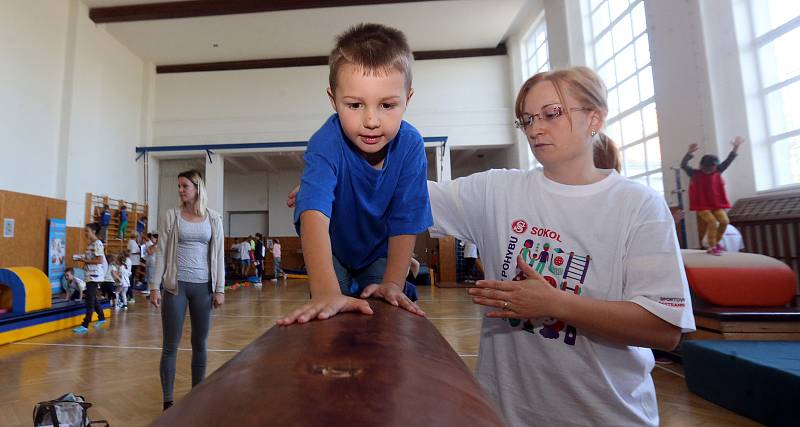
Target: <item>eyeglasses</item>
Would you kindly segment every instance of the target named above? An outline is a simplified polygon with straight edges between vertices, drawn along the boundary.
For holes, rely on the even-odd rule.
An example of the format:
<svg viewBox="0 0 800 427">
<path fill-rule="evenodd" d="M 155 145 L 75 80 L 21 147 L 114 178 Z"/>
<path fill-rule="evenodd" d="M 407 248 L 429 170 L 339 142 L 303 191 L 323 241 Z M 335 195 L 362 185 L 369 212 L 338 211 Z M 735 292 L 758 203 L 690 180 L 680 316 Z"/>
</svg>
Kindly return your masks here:
<svg viewBox="0 0 800 427">
<path fill-rule="evenodd" d="M 519 129 L 523 130 L 533 125 L 536 120 L 540 119 L 546 122 L 551 122 L 564 114 L 564 108 L 560 104 L 543 107 L 539 114 L 529 115 L 524 115 L 519 119 L 514 121 L 514 126 Z M 591 110 L 590 108 L 582 107 L 578 107 L 576 108 L 569 108 L 570 112 L 579 111 Z"/>
</svg>

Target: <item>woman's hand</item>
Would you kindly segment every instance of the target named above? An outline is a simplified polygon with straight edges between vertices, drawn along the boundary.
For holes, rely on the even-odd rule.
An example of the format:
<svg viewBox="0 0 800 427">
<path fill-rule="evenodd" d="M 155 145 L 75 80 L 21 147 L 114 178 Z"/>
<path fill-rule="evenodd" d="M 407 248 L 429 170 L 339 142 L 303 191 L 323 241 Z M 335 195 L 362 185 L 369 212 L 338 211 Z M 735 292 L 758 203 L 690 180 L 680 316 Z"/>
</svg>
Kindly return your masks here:
<svg viewBox="0 0 800 427">
<path fill-rule="evenodd" d="M 560 298 L 567 295 L 553 287 L 518 255 L 517 262 L 519 267 L 528 278 L 522 281 L 507 281 L 485 280 L 478 281 L 475 288 L 467 290 L 472 297 L 473 302 L 477 304 L 499 309 L 500 310 L 487 313 L 487 317 L 518 318 L 530 318 L 553 317 L 554 309 Z"/>
<path fill-rule="evenodd" d="M 290 192 L 287 196 L 287 207 L 292 208 L 295 206 L 297 193 L 299 192 L 300 186 L 301 185 L 296 185 Z"/>
<path fill-rule="evenodd" d="M 212 304 L 214 309 L 218 308 L 224 304 L 225 297 L 224 293 L 214 293 L 213 295 L 213 299 Z"/>
<path fill-rule="evenodd" d="M 161 297 L 160 292 L 157 290 L 151 290 L 150 293 L 149 298 L 150 302 L 155 308 L 159 308 L 160 307 Z"/>
</svg>

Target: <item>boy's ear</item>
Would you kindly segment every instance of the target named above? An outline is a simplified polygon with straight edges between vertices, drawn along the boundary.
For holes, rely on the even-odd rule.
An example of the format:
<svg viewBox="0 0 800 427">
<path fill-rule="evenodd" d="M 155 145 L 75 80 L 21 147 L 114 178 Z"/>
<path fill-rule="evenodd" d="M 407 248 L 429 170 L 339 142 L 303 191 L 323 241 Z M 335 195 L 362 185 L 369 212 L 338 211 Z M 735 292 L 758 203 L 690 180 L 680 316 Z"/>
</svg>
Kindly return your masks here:
<svg viewBox="0 0 800 427">
<path fill-rule="evenodd" d="M 407 97 L 406 103 L 407 105 L 409 104 L 412 97 L 414 93 L 414 89 L 413 88 L 409 88 L 409 91 Z"/>
<path fill-rule="evenodd" d="M 331 88 L 329 86 L 326 91 L 329 98 L 329 100 L 333 109 L 336 110 L 335 98 Z"/>
</svg>

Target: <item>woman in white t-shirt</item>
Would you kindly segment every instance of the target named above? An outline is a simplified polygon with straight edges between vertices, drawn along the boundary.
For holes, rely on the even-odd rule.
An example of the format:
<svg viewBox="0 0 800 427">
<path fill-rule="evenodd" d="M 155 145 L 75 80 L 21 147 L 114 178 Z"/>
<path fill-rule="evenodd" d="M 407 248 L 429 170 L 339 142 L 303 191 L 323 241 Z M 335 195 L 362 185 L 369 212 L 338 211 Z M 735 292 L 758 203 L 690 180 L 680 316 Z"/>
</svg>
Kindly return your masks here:
<svg viewBox="0 0 800 427">
<path fill-rule="evenodd" d="M 535 74 L 520 88 L 515 107 L 517 125 L 525 134 L 542 170 L 492 170 L 444 183 L 428 183 L 434 219 L 433 234 L 449 235 L 478 244 L 487 278 L 468 291 L 476 303 L 486 307 L 476 376 L 511 425 L 603 425 L 626 426 L 659 425 L 659 415 L 651 372 L 654 362 L 650 348 L 673 350 L 684 333 L 695 329 L 689 294 L 671 216 L 662 194 L 619 175 L 616 171 L 595 168 L 592 151 L 608 112 L 606 88 L 598 76 L 586 67 Z"/>
</svg>

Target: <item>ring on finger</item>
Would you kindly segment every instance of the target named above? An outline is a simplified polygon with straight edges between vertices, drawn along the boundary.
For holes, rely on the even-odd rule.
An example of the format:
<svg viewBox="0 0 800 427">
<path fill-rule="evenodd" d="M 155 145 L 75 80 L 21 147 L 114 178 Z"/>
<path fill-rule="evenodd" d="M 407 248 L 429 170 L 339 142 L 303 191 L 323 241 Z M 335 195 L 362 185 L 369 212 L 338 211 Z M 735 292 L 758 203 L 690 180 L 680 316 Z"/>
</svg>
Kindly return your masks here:
<svg viewBox="0 0 800 427">
<path fill-rule="evenodd" d="M 504 301 L 503 304 L 502 308 L 507 311 L 511 308 L 509 308 L 509 303 L 508 301 Z"/>
</svg>

